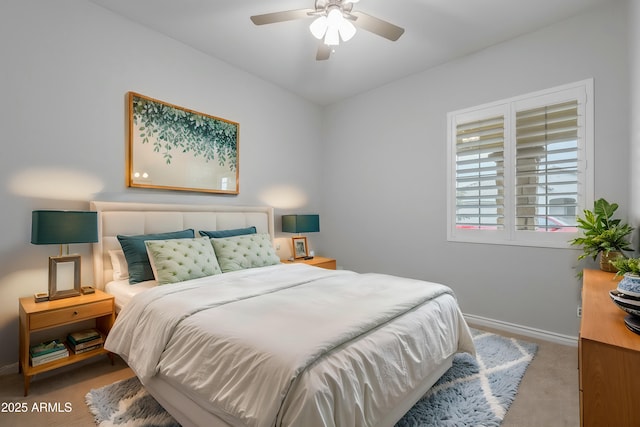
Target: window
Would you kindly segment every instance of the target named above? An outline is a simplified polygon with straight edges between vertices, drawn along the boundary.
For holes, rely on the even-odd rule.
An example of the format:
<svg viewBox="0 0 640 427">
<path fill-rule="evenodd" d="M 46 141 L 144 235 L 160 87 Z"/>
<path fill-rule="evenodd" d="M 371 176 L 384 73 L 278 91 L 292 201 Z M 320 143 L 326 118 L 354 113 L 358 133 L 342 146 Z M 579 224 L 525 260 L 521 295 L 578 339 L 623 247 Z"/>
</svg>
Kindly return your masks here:
<svg viewBox="0 0 640 427">
<path fill-rule="evenodd" d="M 448 113 L 448 240 L 455 241 L 557 247 L 569 247 L 568 241 L 576 231 L 576 215 L 593 203 L 593 80 L 588 80 L 485 105 Z"/>
</svg>

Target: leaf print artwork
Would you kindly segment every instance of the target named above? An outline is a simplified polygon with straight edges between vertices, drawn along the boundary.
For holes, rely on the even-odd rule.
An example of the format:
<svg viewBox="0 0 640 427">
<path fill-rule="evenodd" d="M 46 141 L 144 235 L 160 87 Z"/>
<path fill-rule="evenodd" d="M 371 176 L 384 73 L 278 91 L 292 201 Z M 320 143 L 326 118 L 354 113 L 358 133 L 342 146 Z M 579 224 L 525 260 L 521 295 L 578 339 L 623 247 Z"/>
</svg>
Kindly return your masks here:
<svg viewBox="0 0 640 427">
<path fill-rule="evenodd" d="M 223 119 L 190 110 L 150 98 L 133 92 L 129 92 L 129 155 L 128 184 L 133 187 L 164 188 L 180 190 L 214 192 L 238 194 L 238 142 L 239 124 Z"/>
</svg>

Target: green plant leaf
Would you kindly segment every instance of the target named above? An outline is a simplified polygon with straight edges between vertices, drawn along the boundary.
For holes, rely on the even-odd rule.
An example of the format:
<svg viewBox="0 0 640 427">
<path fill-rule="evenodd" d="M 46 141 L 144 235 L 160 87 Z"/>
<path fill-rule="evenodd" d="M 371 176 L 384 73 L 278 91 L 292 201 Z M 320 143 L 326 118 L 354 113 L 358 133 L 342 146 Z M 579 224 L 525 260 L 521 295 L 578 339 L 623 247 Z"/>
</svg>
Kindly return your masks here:
<svg viewBox="0 0 640 427">
<path fill-rule="evenodd" d="M 600 252 L 623 251 L 628 251 L 632 250 L 629 240 L 629 236 L 634 229 L 629 224 L 622 223 L 621 219 L 613 218 L 614 214 L 618 208 L 618 204 L 608 202 L 602 198 L 595 201 L 593 211 L 587 210 L 583 211 L 584 218 L 577 217 L 577 226 L 583 233 L 582 237 L 577 237 L 571 240 L 570 244 L 583 247 L 583 253 L 577 258 L 580 260 L 590 256 L 595 259 Z"/>
</svg>

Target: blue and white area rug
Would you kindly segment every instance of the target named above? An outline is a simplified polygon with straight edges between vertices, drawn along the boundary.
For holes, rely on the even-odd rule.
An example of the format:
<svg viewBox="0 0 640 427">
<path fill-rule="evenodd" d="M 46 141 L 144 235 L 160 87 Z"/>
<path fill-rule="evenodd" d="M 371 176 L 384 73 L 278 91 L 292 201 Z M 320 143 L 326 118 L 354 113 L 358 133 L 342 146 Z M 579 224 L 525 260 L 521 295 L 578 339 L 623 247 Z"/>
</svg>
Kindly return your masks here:
<svg viewBox="0 0 640 427">
<path fill-rule="evenodd" d="M 447 427 L 496 427 L 500 425 L 517 393 L 518 386 L 537 350 L 536 344 L 472 329 L 473 338 L 477 353 L 475 358 L 466 353 L 456 354 L 452 366 L 427 393 L 396 425 L 396 427 L 424 427 L 428 426 Z"/>
<path fill-rule="evenodd" d="M 452 366 L 422 399 L 397 423 L 396 427 L 495 427 L 499 426 L 516 395 L 519 384 L 537 349 L 535 344 L 472 329 L 477 352 L 476 358 L 465 353 L 456 355 Z M 86 401 L 99 427 L 146 427 L 150 426 L 165 427 L 180 426 L 143 388 L 137 378 L 133 377 L 89 392 L 86 396 Z"/>
</svg>

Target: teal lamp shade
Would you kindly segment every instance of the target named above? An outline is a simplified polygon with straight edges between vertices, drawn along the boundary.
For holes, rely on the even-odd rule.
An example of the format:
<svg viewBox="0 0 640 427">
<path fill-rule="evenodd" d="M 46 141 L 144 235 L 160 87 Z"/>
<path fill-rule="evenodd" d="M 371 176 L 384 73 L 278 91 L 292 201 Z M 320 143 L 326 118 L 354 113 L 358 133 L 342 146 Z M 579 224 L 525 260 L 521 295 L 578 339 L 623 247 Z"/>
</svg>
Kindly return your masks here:
<svg viewBox="0 0 640 427">
<path fill-rule="evenodd" d="M 98 242 L 97 212 L 89 211 L 65 211 L 43 210 L 37 210 L 32 212 L 32 224 L 31 243 L 36 245 L 55 244 L 89 243 Z"/>
<path fill-rule="evenodd" d="M 282 215 L 282 231 L 292 233 L 301 233 L 318 232 L 320 231 L 319 222 L 319 215 L 313 214 L 308 215 Z"/>
<path fill-rule="evenodd" d="M 73 211 L 37 210 L 32 212 L 32 224 L 31 243 L 38 245 L 60 244 L 60 253 L 58 257 L 49 257 L 49 293 L 42 295 L 34 295 L 36 302 L 47 300 L 53 300 L 81 295 L 81 259 L 80 255 L 69 255 L 69 244 L 76 243 L 90 243 L 98 241 L 97 211 Z M 68 274 L 68 268 L 59 269 L 59 265 L 71 264 L 73 271 L 72 275 Z M 63 245 L 67 245 L 66 256 L 63 256 Z"/>
</svg>

